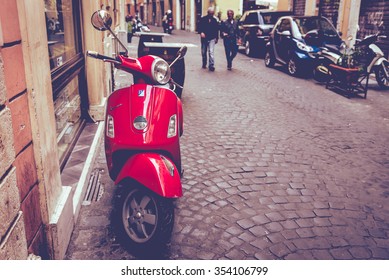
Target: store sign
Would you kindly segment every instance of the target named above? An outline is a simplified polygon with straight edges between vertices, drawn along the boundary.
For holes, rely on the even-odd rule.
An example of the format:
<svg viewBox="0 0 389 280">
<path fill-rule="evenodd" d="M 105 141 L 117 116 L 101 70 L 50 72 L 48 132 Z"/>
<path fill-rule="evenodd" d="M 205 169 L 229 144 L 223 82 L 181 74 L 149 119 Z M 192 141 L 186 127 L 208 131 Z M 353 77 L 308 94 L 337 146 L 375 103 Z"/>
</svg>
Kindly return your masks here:
<svg viewBox="0 0 389 280">
<path fill-rule="evenodd" d="M 60 66 L 63 64 L 63 57 L 61 56 L 59 57 L 57 57 L 56 60 L 57 64 L 56 62 L 58 68 Z"/>
<path fill-rule="evenodd" d="M 257 5 L 262 5 L 267 6 L 271 4 L 273 4 L 273 6 L 276 6 L 278 2 L 278 0 L 267 0 L 269 1 L 263 0 L 256 0 L 255 3 Z"/>
</svg>

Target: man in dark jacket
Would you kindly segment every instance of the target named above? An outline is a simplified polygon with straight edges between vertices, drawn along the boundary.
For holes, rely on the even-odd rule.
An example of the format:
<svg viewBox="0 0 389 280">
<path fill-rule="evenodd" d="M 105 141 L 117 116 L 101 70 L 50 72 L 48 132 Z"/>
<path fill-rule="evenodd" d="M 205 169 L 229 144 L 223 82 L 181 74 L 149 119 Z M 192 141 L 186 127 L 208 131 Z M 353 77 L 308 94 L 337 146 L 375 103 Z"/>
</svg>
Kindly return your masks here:
<svg viewBox="0 0 389 280">
<path fill-rule="evenodd" d="M 227 13 L 228 18 L 224 21 L 222 22 L 221 29 L 221 36 L 223 39 L 224 45 L 227 61 L 227 69 L 230 70 L 232 69 L 232 62 L 236 55 L 237 55 L 238 49 L 237 41 L 238 31 L 238 25 L 236 20 L 234 20 L 234 14 L 233 10 L 228 10 Z"/>
<path fill-rule="evenodd" d="M 208 66 L 210 71 L 215 71 L 214 62 L 214 52 L 215 44 L 217 44 L 219 36 L 219 25 L 218 21 L 214 16 L 214 7 L 209 7 L 207 13 L 207 15 L 201 18 L 199 24 L 198 32 L 200 33 L 201 39 L 202 64 L 202 68 L 206 68 L 207 62 L 207 50 L 209 55 L 209 62 Z"/>
</svg>

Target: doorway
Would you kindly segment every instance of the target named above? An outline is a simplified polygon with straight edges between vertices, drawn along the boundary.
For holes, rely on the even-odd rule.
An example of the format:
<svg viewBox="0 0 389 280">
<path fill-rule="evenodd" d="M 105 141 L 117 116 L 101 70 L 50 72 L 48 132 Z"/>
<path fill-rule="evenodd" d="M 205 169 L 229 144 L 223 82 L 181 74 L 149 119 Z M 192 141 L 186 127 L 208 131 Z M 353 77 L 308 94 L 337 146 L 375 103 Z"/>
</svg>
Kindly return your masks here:
<svg viewBox="0 0 389 280">
<path fill-rule="evenodd" d="M 181 14 L 181 30 L 185 30 L 186 28 L 186 1 L 184 0 L 180 0 L 180 4 L 181 10 L 180 8 Z"/>
<path fill-rule="evenodd" d="M 195 5 L 195 30 L 198 31 L 198 25 L 200 20 L 202 16 L 202 0 L 196 0 Z"/>
</svg>

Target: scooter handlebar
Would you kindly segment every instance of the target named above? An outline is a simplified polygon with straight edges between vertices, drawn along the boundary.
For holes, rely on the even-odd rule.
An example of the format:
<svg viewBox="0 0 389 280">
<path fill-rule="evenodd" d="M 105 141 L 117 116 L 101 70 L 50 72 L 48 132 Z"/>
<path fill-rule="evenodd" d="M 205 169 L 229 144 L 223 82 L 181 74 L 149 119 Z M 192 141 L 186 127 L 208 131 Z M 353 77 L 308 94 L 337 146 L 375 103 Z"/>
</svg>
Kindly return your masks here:
<svg viewBox="0 0 389 280">
<path fill-rule="evenodd" d="M 102 55 L 95 51 L 88 51 L 87 50 L 86 55 L 93 58 L 98 59 L 109 62 L 115 63 L 119 63 L 121 62 L 116 59 L 108 56 L 106 56 Z"/>
</svg>

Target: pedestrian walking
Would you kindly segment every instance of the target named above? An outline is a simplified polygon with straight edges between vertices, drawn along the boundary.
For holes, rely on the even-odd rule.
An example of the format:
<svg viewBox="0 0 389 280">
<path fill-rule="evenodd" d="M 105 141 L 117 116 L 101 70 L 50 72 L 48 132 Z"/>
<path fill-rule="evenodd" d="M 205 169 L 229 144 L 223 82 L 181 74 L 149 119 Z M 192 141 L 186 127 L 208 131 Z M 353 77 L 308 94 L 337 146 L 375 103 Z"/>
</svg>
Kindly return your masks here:
<svg viewBox="0 0 389 280">
<path fill-rule="evenodd" d="M 232 69 L 232 62 L 236 55 L 237 55 L 238 49 L 237 41 L 238 33 L 238 26 L 237 22 L 234 18 L 234 11 L 230 9 L 227 12 L 227 16 L 228 18 L 224 21 L 222 22 L 221 26 L 221 30 L 220 32 L 223 39 L 225 51 L 227 62 L 227 69 L 230 70 Z"/>
<path fill-rule="evenodd" d="M 162 20 L 162 25 L 164 33 L 167 33 L 168 23 L 167 12 L 166 12 L 163 17 Z"/>
<path fill-rule="evenodd" d="M 141 20 L 140 20 L 138 15 L 135 15 L 134 26 L 135 32 L 141 32 L 142 23 Z"/>
<path fill-rule="evenodd" d="M 126 17 L 127 27 L 127 42 L 130 43 L 132 42 L 132 39 L 134 31 L 134 23 L 133 16 L 129 15 Z"/>
<path fill-rule="evenodd" d="M 207 53 L 208 51 L 209 60 L 208 67 L 210 71 L 214 71 L 215 69 L 214 48 L 218 41 L 219 35 L 219 24 L 218 20 L 214 16 L 214 7 L 209 7 L 207 11 L 207 15 L 200 19 L 198 31 L 199 31 L 201 39 L 202 66 L 205 69 L 207 65 Z"/>
</svg>

